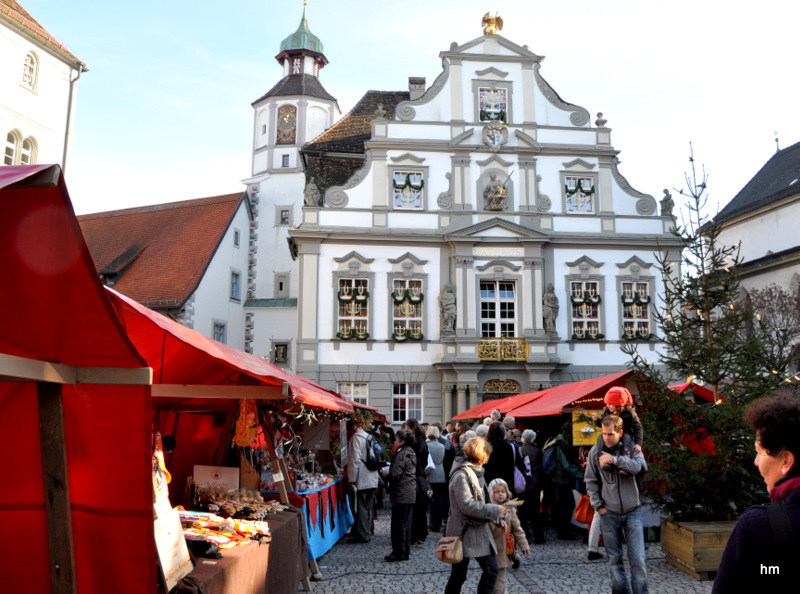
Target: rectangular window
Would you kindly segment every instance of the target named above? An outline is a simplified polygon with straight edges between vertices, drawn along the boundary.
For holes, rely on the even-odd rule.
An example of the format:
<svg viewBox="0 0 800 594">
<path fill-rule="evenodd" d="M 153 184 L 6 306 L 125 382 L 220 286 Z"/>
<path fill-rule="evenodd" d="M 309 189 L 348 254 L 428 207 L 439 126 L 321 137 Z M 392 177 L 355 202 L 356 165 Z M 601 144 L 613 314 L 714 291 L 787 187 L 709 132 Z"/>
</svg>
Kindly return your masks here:
<svg viewBox="0 0 800 594">
<path fill-rule="evenodd" d="M 215 322 L 213 326 L 213 339 L 221 343 L 226 343 L 226 323 Z"/>
<path fill-rule="evenodd" d="M 571 283 L 572 339 L 583 339 L 588 338 L 593 339 L 602 338 L 600 326 L 600 308 L 599 283 L 595 281 L 581 282 L 575 280 Z"/>
<path fill-rule="evenodd" d="M 636 283 L 630 282 L 622 282 L 623 317 L 623 338 L 628 340 L 639 339 L 646 339 L 650 338 L 649 317 L 649 284 L 645 282 Z"/>
<path fill-rule="evenodd" d="M 511 281 L 480 281 L 480 322 L 482 338 L 508 338 L 516 336 L 516 306 L 515 283 Z"/>
<path fill-rule="evenodd" d="M 241 277 L 240 273 L 236 272 L 231 272 L 230 295 L 230 299 L 240 301 Z"/>
<path fill-rule="evenodd" d="M 272 350 L 273 358 L 273 364 L 284 364 L 288 363 L 289 344 L 285 343 L 275 343 L 273 346 L 273 352 Z"/>
<path fill-rule="evenodd" d="M 338 330 L 337 337 L 346 340 L 354 338 L 363 340 L 369 337 L 369 304 L 368 279 L 343 278 L 339 279 L 338 302 Z"/>
<path fill-rule="evenodd" d="M 423 206 L 423 193 L 424 181 L 421 172 L 405 171 L 395 171 L 393 175 L 393 197 L 395 209 L 410 210 L 422 210 Z"/>
<path fill-rule="evenodd" d="M 593 214 L 595 211 L 595 186 L 591 177 L 565 176 L 565 195 L 566 212 L 572 214 Z"/>
<path fill-rule="evenodd" d="M 368 405 L 368 383 L 346 382 L 339 382 L 338 385 L 337 390 L 340 395 L 353 401 L 360 404 Z"/>
<path fill-rule="evenodd" d="M 507 89 L 503 88 L 479 88 L 479 113 L 480 121 L 489 121 L 498 120 L 506 122 L 506 117 L 508 104 L 507 99 Z"/>
<path fill-rule="evenodd" d="M 401 383 L 393 385 L 392 416 L 392 423 L 404 423 L 408 418 L 422 419 L 422 384 L 416 383 Z"/>
<path fill-rule="evenodd" d="M 240 231 L 235 229 L 234 231 L 233 240 L 233 245 L 238 248 L 240 245 Z"/>
<path fill-rule="evenodd" d="M 289 167 L 290 165 L 289 156 L 288 154 L 284 154 L 283 156 L 282 154 L 282 167 Z"/>
<path fill-rule="evenodd" d="M 393 339 L 397 341 L 414 340 L 421 340 L 423 332 L 422 280 L 412 279 L 395 279 L 393 283 L 393 292 L 391 296 L 393 301 L 392 313 L 393 317 L 392 322 Z"/>
<path fill-rule="evenodd" d="M 290 221 L 290 210 L 288 209 L 281 209 L 280 212 L 280 225 L 289 225 Z"/>
</svg>

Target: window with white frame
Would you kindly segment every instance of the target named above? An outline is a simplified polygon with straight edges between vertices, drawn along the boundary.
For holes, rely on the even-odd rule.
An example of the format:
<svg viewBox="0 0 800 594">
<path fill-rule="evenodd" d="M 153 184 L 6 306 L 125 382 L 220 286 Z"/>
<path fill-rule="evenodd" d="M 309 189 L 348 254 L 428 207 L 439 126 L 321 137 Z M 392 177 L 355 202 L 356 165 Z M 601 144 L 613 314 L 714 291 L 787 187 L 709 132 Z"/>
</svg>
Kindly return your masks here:
<svg viewBox="0 0 800 594">
<path fill-rule="evenodd" d="M 423 336 L 423 297 L 422 290 L 424 282 L 420 279 L 393 279 L 393 289 L 391 297 L 393 302 L 392 311 L 392 338 L 397 342 L 403 342 L 409 340 L 421 340 Z"/>
<path fill-rule="evenodd" d="M 230 299 L 238 301 L 241 299 L 241 274 L 237 271 L 231 271 L 230 290 Z"/>
<path fill-rule="evenodd" d="M 422 418 L 422 384 L 418 383 L 396 383 L 391 387 L 393 388 L 392 409 L 392 423 L 404 423 L 407 419 L 412 418 L 419 420 Z"/>
<path fill-rule="evenodd" d="M 565 211 L 569 214 L 591 214 L 595 213 L 596 207 L 594 179 L 591 177 L 572 175 L 568 175 L 564 177 L 565 183 Z"/>
<path fill-rule="evenodd" d="M 337 337 L 343 340 L 355 339 L 366 340 L 369 336 L 369 279 L 355 278 L 340 278 L 338 282 Z"/>
<path fill-rule="evenodd" d="M 593 339 L 604 338 L 600 325 L 600 310 L 601 304 L 599 281 L 571 281 L 570 286 L 570 292 L 572 323 L 572 339 Z"/>
<path fill-rule="evenodd" d="M 622 338 L 626 340 L 648 340 L 651 336 L 649 309 L 650 298 L 648 282 L 622 282 L 621 287 L 622 293 L 621 297 L 622 303 Z"/>
<path fill-rule="evenodd" d="M 349 399 L 354 402 L 359 404 L 368 405 L 368 383 L 362 382 L 339 382 L 337 388 L 338 393 L 342 396 Z"/>
<path fill-rule="evenodd" d="M 422 173 L 418 171 L 393 171 L 393 200 L 394 208 L 400 210 L 423 210 L 423 195 L 424 181 Z"/>
<path fill-rule="evenodd" d="M 35 140 L 31 137 L 26 137 L 22 143 L 22 148 L 20 152 L 20 164 L 25 165 L 36 164 L 36 145 Z"/>
<path fill-rule="evenodd" d="M 480 121 L 493 121 L 498 120 L 503 122 L 507 122 L 508 96 L 508 89 L 504 88 L 479 87 L 478 91 L 479 109 L 479 117 Z"/>
<path fill-rule="evenodd" d="M 288 154 L 284 154 L 283 156 L 282 154 L 282 167 L 287 168 L 290 166 L 290 157 Z"/>
<path fill-rule="evenodd" d="M 480 329 L 482 338 L 508 338 L 516 336 L 517 316 L 515 283 L 511 281 L 495 281 L 481 280 L 480 285 Z"/>
<path fill-rule="evenodd" d="M 13 131 L 7 134 L 4 152 L 4 165 L 12 165 L 16 164 L 19 144 L 19 139 Z"/>
<path fill-rule="evenodd" d="M 221 343 L 226 343 L 226 324 L 222 322 L 214 322 L 213 327 L 213 339 Z"/>
<path fill-rule="evenodd" d="M 32 52 L 28 52 L 25 57 L 22 74 L 22 85 L 27 88 L 33 91 L 36 90 L 38 71 L 38 61 L 36 57 Z"/>
</svg>

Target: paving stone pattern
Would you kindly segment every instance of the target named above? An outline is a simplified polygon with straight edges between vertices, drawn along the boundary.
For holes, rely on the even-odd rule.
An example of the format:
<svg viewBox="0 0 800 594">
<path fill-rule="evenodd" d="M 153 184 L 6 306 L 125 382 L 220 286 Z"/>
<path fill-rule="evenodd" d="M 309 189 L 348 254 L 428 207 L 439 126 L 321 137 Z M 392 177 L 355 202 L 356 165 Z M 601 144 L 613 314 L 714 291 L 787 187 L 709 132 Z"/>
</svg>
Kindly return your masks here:
<svg viewBox="0 0 800 594">
<path fill-rule="evenodd" d="M 391 553 L 390 536 L 390 506 L 387 498 L 385 508 L 379 509 L 375 524 L 375 533 L 368 544 L 347 544 L 343 539 L 318 561 L 324 579 L 311 582 L 313 592 L 330 594 L 370 592 L 374 593 L 443 592 L 450 573 L 450 567 L 438 561 L 435 554 L 435 546 L 441 535 L 431 533 L 423 545 L 411 546 L 410 561 L 390 563 L 384 561 L 384 555 Z M 580 537 L 574 541 L 561 541 L 556 539 L 555 529 L 545 528 L 547 543 L 540 545 L 532 545 L 531 557 L 522 557 L 520 569 L 508 569 L 508 594 L 577 593 L 607 593 L 611 591 L 605 552 L 603 560 L 591 561 L 587 560 L 587 548 Z M 678 594 L 711 592 L 712 581 L 697 581 L 667 562 L 658 543 L 648 543 L 647 555 L 649 589 L 651 593 Z M 476 592 L 480 571 L 476 562 L 471 561 L 467 580 L 461 590 L 465 593 Z M 626 571 L 630 574 L 626 561 Z"/>
</svg>

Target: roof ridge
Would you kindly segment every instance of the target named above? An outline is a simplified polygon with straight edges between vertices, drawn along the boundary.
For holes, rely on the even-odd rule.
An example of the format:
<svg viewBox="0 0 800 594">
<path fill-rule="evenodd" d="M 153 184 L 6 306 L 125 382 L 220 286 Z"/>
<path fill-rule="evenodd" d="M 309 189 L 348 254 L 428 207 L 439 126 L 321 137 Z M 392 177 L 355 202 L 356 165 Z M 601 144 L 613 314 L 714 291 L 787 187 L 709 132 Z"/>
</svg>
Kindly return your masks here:
<svg viewBox="0 0 800 594">
<path fill-rule="evenodd" d="M 0 12 L 5 13 L 9 19 L 15 22 L 29 33 L 38 38 L 54 49 L 62 53 L 83 64 L 81 60 L 66 48 L 63 43 L 59 41 L 51 34 L 27 11 L 15 0 L 0 0 Z"/>
<path fill-rule="evenodd" d="M 231 201 L 241 199 L 243 192 L 236 193 L 164 203 L 158 204 L 106 211 L 77 216 L 79 220 L 87 220 L 142 213 L 192 207 Z"/>
</svg>

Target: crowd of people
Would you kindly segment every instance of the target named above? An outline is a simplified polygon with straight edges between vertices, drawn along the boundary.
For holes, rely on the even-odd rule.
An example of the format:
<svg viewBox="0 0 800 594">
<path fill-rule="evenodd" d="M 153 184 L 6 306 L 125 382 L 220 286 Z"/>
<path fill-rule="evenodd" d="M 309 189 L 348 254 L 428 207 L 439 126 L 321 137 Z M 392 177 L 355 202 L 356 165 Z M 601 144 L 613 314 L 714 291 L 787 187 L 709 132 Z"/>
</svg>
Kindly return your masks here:
<svg viewBox="0 0 800 594">
<path fill-rule="evenodd" d="M 460 593 L 471 558 L 476 560 L 482 571 L 477 592 L 502 594 L 507 592 L 506 568 L 519 566 L 519 555 L 531 555 L 531 545 L 545 543 L 544 524 L 555 525 L 558 539 L 576 539 L 572 521 L 575 508 L 574 488 L 586 493 L 595 514 L 588 531 L 588 560 L 602 559 L 598 544 L 602 533 L 613 592 L 648 592 L 640 478 L 648 469 L 642 450 L 643 430 L 629 390 L 615 386 L 606 393 L 602 412 L 592 417 L 601 435 L 589 450 L 570 448 L 561 434 L 539 441 L 536 430 L 518 431 L 514 417 L 495 411 L 478 423 L 426 423 L 410 418 L 398 432 L 383 426 L 374 434 L 391 444 L 391 462 L 381 471 L 369 471 L 365 465 L 368 427 L 356 422 L 351 433 L 347 474 L 353 495 L 355 521 L 349 542 L 366 543 L 374 530 L 374 508 L 382 504 L 384 487 L 391 502 L 391 552 L 384 557 L 388 563 L 409 560 L 412 546 L 424 543 L 430 534 L 462 537 L 463 561 L 453 564 L 445 593 Z M 776 512 L 759 507 L 747 511 L 739 521 L 727 546 L 713 591 L 734 591 L 733 586 L 748 581 L 742 576 L 769 550 L 777 560 L 796 558 L 800 528 L 800 469 L 795 462 L 800 454 L 800 408 L 797 398 L 760 400 L 750 408 L 747 419 L 756 431 L 757 456 L 755 461 L 781 514 L 783 537 L 774 537 Z M 623 562 L 623 542 L 626 546 L 631 575 L 629 582 Z"/>
</svg>

